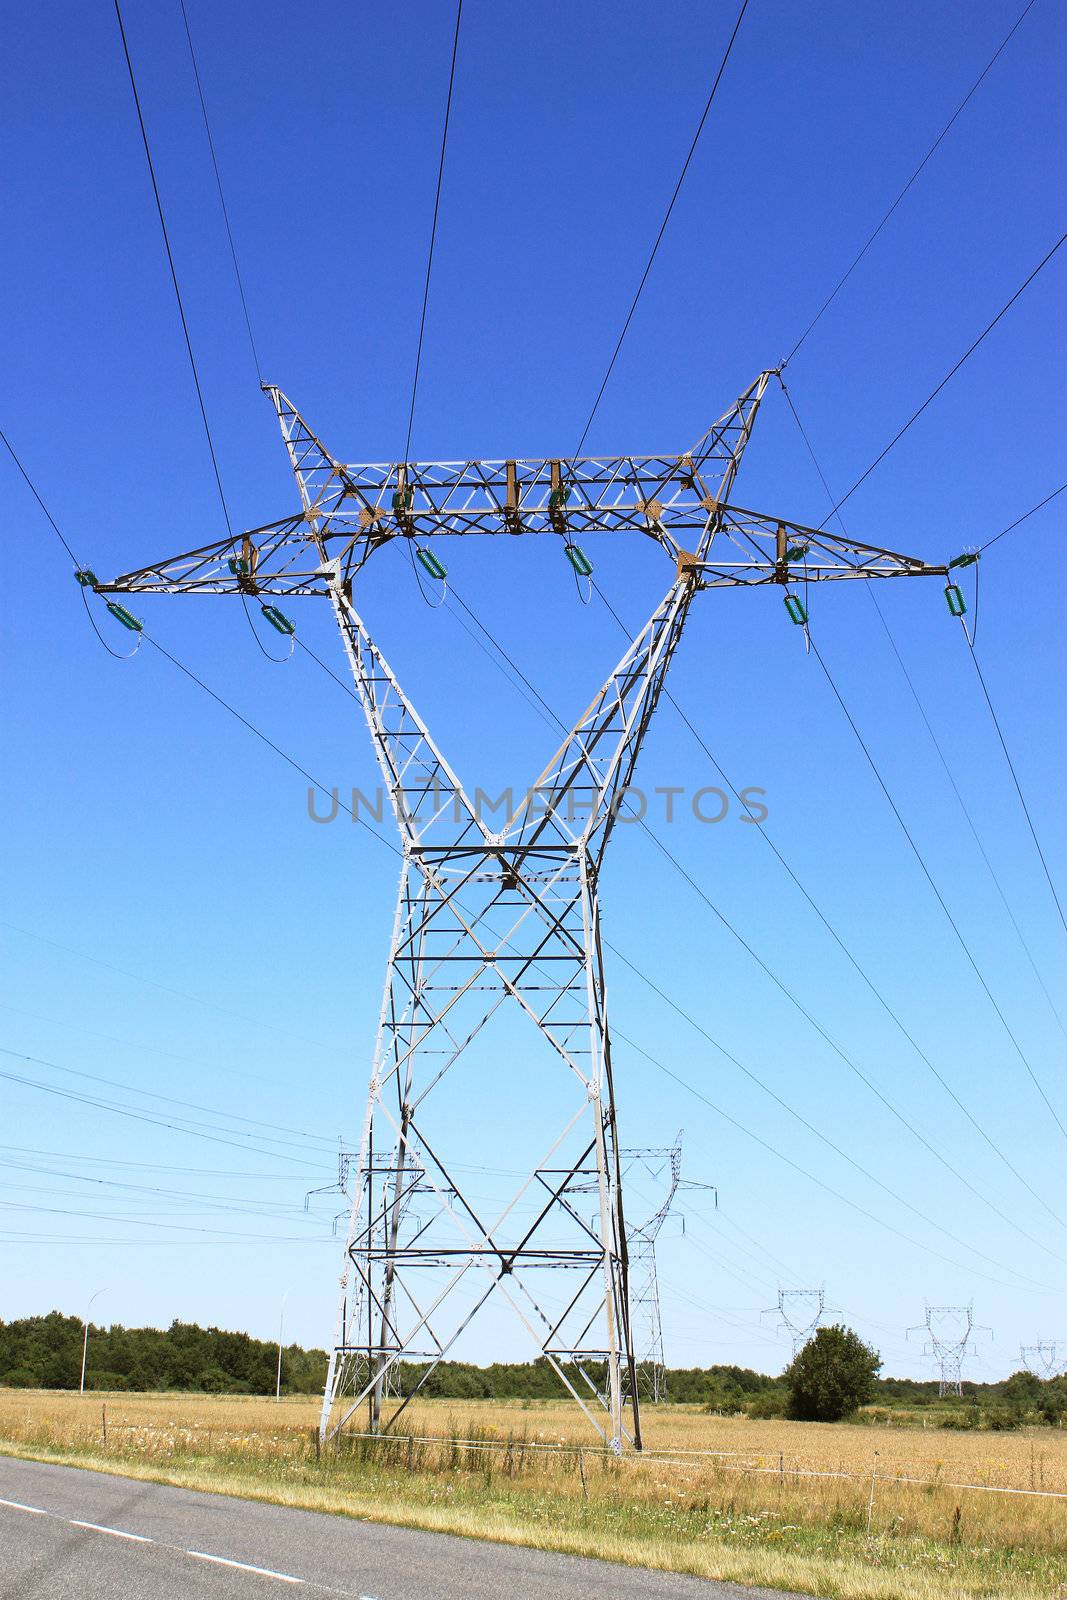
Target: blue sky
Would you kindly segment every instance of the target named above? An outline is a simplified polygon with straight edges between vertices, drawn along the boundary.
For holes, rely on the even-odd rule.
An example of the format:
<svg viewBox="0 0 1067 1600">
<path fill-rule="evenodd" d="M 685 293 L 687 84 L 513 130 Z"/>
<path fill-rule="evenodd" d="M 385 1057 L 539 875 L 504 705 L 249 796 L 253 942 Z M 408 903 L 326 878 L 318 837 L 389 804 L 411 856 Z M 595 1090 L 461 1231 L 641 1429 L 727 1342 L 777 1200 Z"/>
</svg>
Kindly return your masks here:
<svg viewBox="0 0 1067 1600">
<path fill-rule="evenodd" d="M 8 532 L 3 1044 L 2 1071 L 113 1100 L 151 1123 L 0 1078 L 0 1316 L 60 1307 L 133 1324 L 180 1317 L 271 1334 L 287 1289 L 286 1328 L 306 1344 L 328 1339 L 339 1260 L 328 1197 L 303 1206 L 359 1123 L 395 889 L 394 858 L 360 829 L 308 822 L 304 781 L 149 649 L 119 665 L 94 640 L 65 558 L 13 468 L 3 468 Z M 685 1126 L 685 1174 L 719 1189 L 720 1212 L 694 1190 L 660 1248 L 668 1360 L 780 1366 L 789 1352 L 761 1312 L 783 1287 L 814 1285 L 883 1350 L 890 1372 L 928 1371 L 903 1332 L 931 1302 L 968 1302 L 993 1330 L 973 1375 L 1012 1371 L 1020 1342 L 1067 1334 L 1066 1226 L 1063 1137 L 973 975 L 818 669 L 772 594 L 702 595 L 670 686 L 733 781 L 767 790 L 767 831 L 924 1051 L 1041 1199 L 1011 1175 L 880 1010 L 753 827 L 677 822 L 662 834 L 719 908 L 855 1063 L 1011 1222 L 1001 1220 L 892 1118 L 636 829 L 617 831 L 602 884 L 606 935 L 718 1040 L 866 1170 L 861 1174 L 784 1111 L 615 959 L 610 1003 L 616 1027 L 805 1171 L 795 1171 L 621 1044 L 616 1065 L 624 1140 L 665 1144 Z M 593 4 L 493 8 L 466 0 L 414 442 L 415 456 L 566 454 L 577 442 L 734 20 L 727 7 Z M 792 346 L 1019 13 L 1016 4 L 797 7 L 754 0 L 588 443 L 592 451 L 684 450 L 745 385 Z M 113 15 L 62 3 L 12 18 L 2 106 L 10 198 L 3 258 L 5 429 L 81 559 L 104 575 L 205 541 L 223 531 Z M 454 13 L 449 5 L 257 7 L 187 1 L 262 362 L 340 457 L 394 460 L 403 447 Z M 856 479 L 1062 233 L 1062 17 L 1040 0 L 787 373 L 794 401 L 837 495 Z M 937 561 L 991 536 L 1063 480 L 1063 258 L 1057 257 L 846 508 L 850 532 Z M 125 19 L 227 494 L 240 526 L 282 515 L 296 503 L 285 456 L 248 350 L 178 7 L 129 3 Z M 845 584 L 820 590 L 812 619 L 821 650 L 1027 1060 L 1065 1122 L 1064 1038 L 991 881 L 867 594 Z M 1062 1016 L 1066 942 L 961 639 L 935 582 L 885 586 L 878 598 L 1010 905 Z M 1056 881 L 1067 884 L 1062 838 L 1062 500 L 997 545 L 983 561 L 977 649 Z M 526 783 L 541 766 L 552 736 L 446 608 L 425 609 L 406 564 L 387 553 L 366 580 L 364 615 L 450 757 L 471 783 Z M 265 663 L 232 602 L 173 597 L 138 605 L 158 638 L 328 785 L 373 784 L 372 754 L 355 707 L 308 662 Z M 620 652 L 614 624 L 599 606 L 581 607 L 560 553 L 533 544 L 452 546 L 449 576 L 562 715 L 578 713 Z M 787 407 L 769 390 L 735 499 L 815 524 L 829 507 Z M 590 546 L 604 592 L 635 626 L 654 607 L 665 578 L 648 549 Z M 639 769 L 646 786 L 716 782 L 692 737 L 664 706 Z M 324 607 L 296 607 L 302 636 L 340 666 Z M 505 1328 L 472 1354 L 525 1353 Z"/>
</svg>

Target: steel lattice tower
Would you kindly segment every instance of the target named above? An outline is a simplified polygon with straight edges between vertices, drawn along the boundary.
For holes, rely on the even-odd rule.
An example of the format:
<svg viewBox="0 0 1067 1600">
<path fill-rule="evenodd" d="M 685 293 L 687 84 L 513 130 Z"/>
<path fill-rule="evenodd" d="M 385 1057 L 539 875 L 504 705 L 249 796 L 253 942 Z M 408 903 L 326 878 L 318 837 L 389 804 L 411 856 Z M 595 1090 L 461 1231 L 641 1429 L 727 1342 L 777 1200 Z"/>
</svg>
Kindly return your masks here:
<svg viewBox="0 0 1067 1600">
<path fill-rule="evenodd" d="M 656 1254 L 656 1243 L 680 1184 L 682 1148 L 680 1133 L 674 1145 L 664 1149 L 627 1149 L 622 1152 L 624 1180 L 628 1178 L 632 1165 L 639 1164 L 648 1169 L 654 1162 L 659 1170 L 666 1166 L 667 1192 L 660 1206 L 647 1220 L 630 1226 L 628 1236 L 631 1311 L 635 1374 L 641 1395 L 657 1403 L 666 1397 L 664 1345 Z"/>
<path fill-rule="evenodd" d="M 688 452 L 678 455 L 346 465 L 331 454 L 279 388 L 264 386 L 276 410 L 301 498 L 300 512 L 100 584 L 91 573 L 81 580 L 101 593 L 179 592 L 255 596 L 278 627 L 280 597 L 318 595 L 330 602 L 393 811 L 403 858 L 363 1132 L 354 1168 L 338 1317 L 320 1426 L 328 1439 L 366 1404 L 371 1429 L 391 1425 L 408 1400 L 386 1406 L 388 1381 L 401 1362 L 421 1365 L 420 1386 L 486 1307 L 505 1302 L 597 1430 L 616 1449 L 641 1440 L 627 1245 L 599 907 L 599 882 L 605 849 L 695 596 L 708 588 L 778 584 L 796 621 L 806 615 L 791 586 L 799 582 L 944 574 L 946 568 L 732 505 L 730 493 L 771 373 L 764 371 Z M 357 608 L 355 586 L 365 562 L 394 540 L 418 550 L 431 535 L 550 535 L 568 544 L 588 531 L 642 535 L 660 546 L 671 573 L 666 593 L 518 805 L 490 828 L 387 663 Z M 491 1151 L 502 1134 L 528 1146 L 524 1177 L 502 1202 L 487 1206 L 469 1184 L 464 1156 Z M 515 1128 L 511 1085 L 537 1088 L 528 1126 Z M 486 1044 L 505 1009 L 524 1027 L 493 1054 Z M 577 1197 L 592 1183 L 599 1202 L 591 1222 Z M 419 1207 L 404 1205 L 417 1184 Z"/>
<path fill-rule="evenodd" d="M 1064 1374 L 1067 1370 L 1067 1341 L 1059 1340 L 1040 1340 L 1033 1344 L 1020 1346 L 1020 1357 L 1026 1370 L 1039 1379 L 1047 1381 Z"/>
<path fill-rule="evenodd" d="M 777 1306 L 763 1311 L 761 1315 L 777 1314 L 779 1318 L 779 1330 L 787 1331 L 791 1337 L 792 1355 L 793 1359 L 807 1343 L 817 1329 L 826 1310 L 824 1289 L 779 1289 Z"/>
<path fill-rule="evenodd" d="M 965 1306 L 926 1306 L 924 1323 L 908 1330 L 908 1334 L 920 1331 L 927 1333 L 930 1338 L 924 1352 L 936 1360 L 939 1367 L 939 1398 L 951 1394 L 962 1397 L 962 1370 L 964 1361 L 974 1353 L 969 1347 L 973 1332 L 990 1332 L 988 1328 L 980 1327 L 973 1322 L 973 1303 Z"/>
</svg>

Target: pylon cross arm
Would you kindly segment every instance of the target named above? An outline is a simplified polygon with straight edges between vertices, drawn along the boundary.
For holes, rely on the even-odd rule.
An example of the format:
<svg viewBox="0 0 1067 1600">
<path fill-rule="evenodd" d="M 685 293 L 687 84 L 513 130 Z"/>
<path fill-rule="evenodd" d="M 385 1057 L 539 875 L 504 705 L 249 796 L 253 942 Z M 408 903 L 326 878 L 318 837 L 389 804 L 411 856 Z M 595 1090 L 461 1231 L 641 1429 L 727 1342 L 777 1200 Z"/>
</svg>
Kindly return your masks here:
<svg viewBox="0 0 1067 1600">
<path fill-rule="evenodd" d="M 946 566 L 769 513 L 710 499 L 684 512 L 679 501 L 672 515 L 657 516 L 655 528 L 637 527 L 643 517 L 601 512 L 585 527 L 565 530 L 575 539 L 585 532 L 651 531 L 679 574 L 687 575 L 700 588 L 948 575 Z M 296 514 L 164 559 L 95 585 L 100 594 L 169 593 L 236 594 L 273 599 L 328 596 L 334 569 L 349 583 L 374 552 L 400 537 L 414 545 L 440 534 L 505 532 L 504 528 L 488 526 L 410 526 L 372 537 L 343 527 L 338 516 Z M 542 531 L 524 527 L 523 534 Z"/>
<path fill-rule="evenodd" d="M 570 542 L 591 533 L 639 533 L 657 542 L 673 565 L 703 587 L 902 576 L 944 572 L 946 568 L 774 515 L 734 506 L 730 494 L 771 373 L 763 372 L 691 449 L 680 454 L 449 462 L 345 464 L 333 456 L 280 388 L 264 386 L 274 405 L 300 495 L 301 511 L 129 572 L 97 586 L 100 593 L 176 592 L 231 593 L 280 598 L 330 594 L 335 575 L 348 584 L 374 553 L 398 538 L 415 544 L 442 536 L 549 534 Z"/>
</svg>

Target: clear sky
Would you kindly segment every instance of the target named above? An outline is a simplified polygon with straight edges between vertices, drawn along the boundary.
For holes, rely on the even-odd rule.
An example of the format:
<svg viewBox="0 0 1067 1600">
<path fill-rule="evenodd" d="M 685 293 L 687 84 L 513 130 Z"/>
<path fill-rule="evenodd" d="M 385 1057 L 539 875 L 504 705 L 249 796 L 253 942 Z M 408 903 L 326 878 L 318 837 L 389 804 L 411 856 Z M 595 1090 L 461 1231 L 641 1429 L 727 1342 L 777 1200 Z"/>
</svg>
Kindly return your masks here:
<svg viewBox="0 0 1067 1600">
<path fill-rule="evenodd" d="M 361 829 L 308 822 L 305 781 L 149 648 L 120 665 L 92 637 L 67 561 L 13 467 L 0 465 L 6 514 L 2 1027 L 0 1077 L 0 1317 L 60 1308 L 129 1324 L 192 1320 L 272 1335 L 285 1291 L 287 1334 L 308 1344 L 329 1340 L 340 1255 L 329 1224 L 334 1153 L 358 1133 L 395 889 L 395 858 Z M 789 1348 L 763 1310 L 783 1287 L 825 1286 L 827 1302 L 883 1349 L 888 1372 L 921 1374 L 923 1304 L 973 1301 L 982 1336 L 974 1377 L 1013 1371 L 1020 1343 L 1067 1335 L 1065 1139 L 977 980 L 815 662 L 772 591 L 700 596 L 673 670 L 672 690 L 734 783 L 766 789 L 767 833 L 915 1040 L 991 1141 L 954 1104 L 851 966 L 753 826 L 653 821 L 706 894 L 845 1054 L 961 1174 L 956 1177 L 890 1113 L 637 829 L 618 830 L 602 883 L 607 937 L 699 1023 L 701 1033 L 611 958 L 616 1057 L 623 1142 L 665 1144 L 685 1127 L 684 1174 L 719 1191 L 690 1191 L 660 1241 L 667 1360 L 780 1368 Z M 564 454 L 576 446 L 736 15 L 722 4 L 465 3 L 413 453 L 424 458 Z M 1022 3 L 752 4 L 588 444 L 592 451 L 684 450 L 746 384 L 791 348 L 1017 17 Z M 0 101 L 8 196 L 3 257 L 4 427 L 81 560 L 104 576 L 206 541 L 223 531 L 113 14 L 63 2 L 11 14 Z M 396 459 L 403 450 L 454 14 L 444 0 L 381 8 L 187 3 L 262 363 L 343 459 Z M 790 390 L 832 489 L 845 492 L 1063 232 L 1063 11 L 1039 1 L 790 368 Z M 940 561 L 988 538 L 1062 482 L 1064 250 L 847 504 L 856 536 Z M 822 652 L 1028 1065 L 1067 1124 L 1063 1032 L 976 845 L 867 592 L 844 584 L 817 592 L 811 621 Z M 283 515 L 297 503 L 284 453 L 249 353 L 178 5 L 127 0 L 126 23 L 227 495 L 241 527 Z M 935 581 L 883 587 L 882 608 L 1022 937 L 1062 1018 L 1067 943 L 960 634 Z M 977 651 L 1056 883 L 1065 893 L 1062 559 L 1065 496 L 983 558 Z M 363 589 L 366 618 L 452 760 L 472 783 L 524 785 L 542 765 L 551 734 L 445 607 L 426 609 L 405 562 L 384 554 Z M 326 784 L 371 786 L 377 773 L 357 709 L 300 653 L 284 667 L 263 660 L 234 601 L 168 597 L 136 605 L 158 638 Z M 456 588 L 564 716 L 577 714 L 618 656 L 619 636 L 601 606 L 582 607 L 558 548 L 454 543 L 445 555 Z M 734 499 L 816 524 L 829 504 L 782 396 L 769 390 Z M 652 548 L 590 543 L 602 589 L 636 627 L 666 586 Z M 715 783 L 707 757 L 666 705 L 643 754 L 644 785 Z M 341 651 L 320 601 L 292 607 L 302 635 L 340 670 Z M 470 1354 L 523 1357 L 523 1340 L 501 1323 Z M 715 1039 L 812 1125 L 805 1127 L 713 1046 Z M 668 1065 L 749 1133 L 663 1075 L 641 1050 Z M 656 1208 L 656 1182 L 644 1177 L 630 1205 Z"/>
</svg>

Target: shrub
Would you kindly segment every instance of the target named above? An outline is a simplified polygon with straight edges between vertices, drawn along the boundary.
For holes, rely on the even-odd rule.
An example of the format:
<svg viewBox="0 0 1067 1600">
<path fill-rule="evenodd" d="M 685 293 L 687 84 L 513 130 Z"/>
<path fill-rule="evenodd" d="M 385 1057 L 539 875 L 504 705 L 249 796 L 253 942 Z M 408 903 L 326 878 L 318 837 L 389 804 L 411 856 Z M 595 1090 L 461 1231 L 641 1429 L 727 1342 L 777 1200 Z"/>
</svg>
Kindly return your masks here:
<svg viewBox="0 0 1067 1600">
<path fill-rule="evenodd" d="M 789 1399 L 789 1415 L 799 1420 L 836 1421 L 851 1415 L 874 1396 L 876 1377 L 881 1365 L 881 1357 L 852 1330 L 840 1325 L 821 1328 L 799 1353 L 785 1373 Z"/>
</svg>

